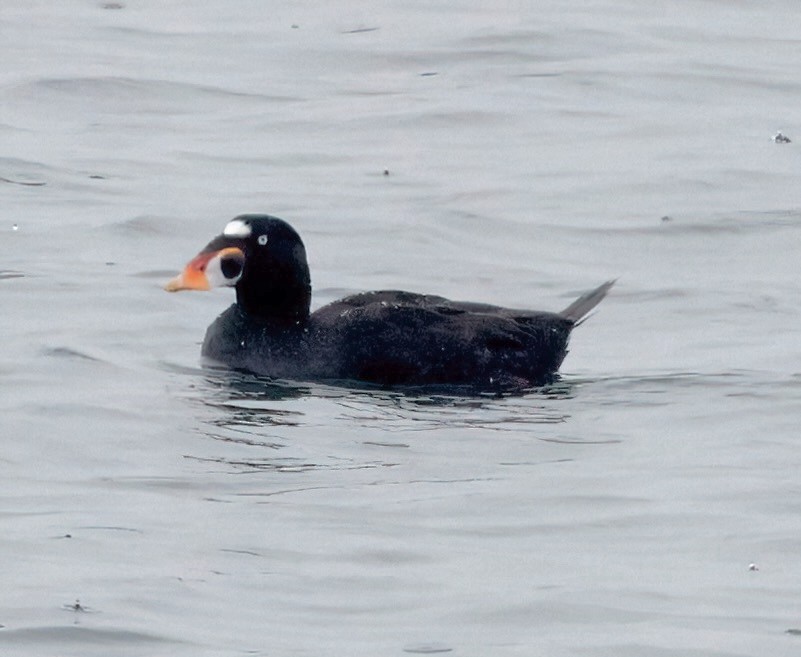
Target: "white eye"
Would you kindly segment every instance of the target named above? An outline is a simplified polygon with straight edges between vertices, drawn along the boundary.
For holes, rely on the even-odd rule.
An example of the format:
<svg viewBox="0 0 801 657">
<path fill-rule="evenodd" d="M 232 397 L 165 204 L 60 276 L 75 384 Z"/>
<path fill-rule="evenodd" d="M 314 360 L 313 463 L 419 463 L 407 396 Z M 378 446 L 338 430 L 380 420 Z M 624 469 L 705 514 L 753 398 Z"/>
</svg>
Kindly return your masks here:
<svg viewBox="0 0 801 657">
<path fill-rule="evenodd" d="M 268 236 L 265 234 L 263 234 L 258 236 L 257 241 L 260 246 L 262 246 L 266 245 L 268 241 Z"/>
<path fill-rule="evenodd" d="M 250 236 L 252 232 L 252 227 L 247 223 L 239 219 L 234 219 L 226 225 L 223 231 L 223 235 L 230 237 L 234 237 L 245 238 Z"/>
</svg>

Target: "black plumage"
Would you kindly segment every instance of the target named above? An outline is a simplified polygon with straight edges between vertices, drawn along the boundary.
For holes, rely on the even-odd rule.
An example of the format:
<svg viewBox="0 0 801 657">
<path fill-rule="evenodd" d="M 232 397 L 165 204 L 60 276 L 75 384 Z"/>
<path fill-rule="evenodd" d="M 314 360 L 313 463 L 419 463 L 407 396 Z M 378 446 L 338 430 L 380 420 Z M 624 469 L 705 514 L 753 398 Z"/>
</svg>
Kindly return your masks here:
<svg viewBox="0 0 801 657">
<path fill-rule="evenodd" d="M 187 284 L 191 267 L 211 270 L 217 258 L 218 283 L 209 282 L 205 289 L 215 284 L 236 285 L 237 301 L 208 327 L 202 350 L 203 355 L 226 365 L 277 378 L 300 380 L 354 380 L 386 385 L 415 386 L 434 384 L 471 386 L 480 389 L 533 387 L 552 381 L 565 356 L 570 332 L 605 296 L 612 284 L 611 280 L 583 296 L 560 313 L 518 310 L 485 304 L 451 301 L 442 297 L 398 291 L 375 291 L 346 297 L 310 313 L 311 285 L 305 250 L 298 234 L 284 220 L 264 215 L 244 215 L 231 221 L 223 234 L 212 241 L 178 278 L 167 285 L 170 290 L 201 287 Z"/>
</svg>

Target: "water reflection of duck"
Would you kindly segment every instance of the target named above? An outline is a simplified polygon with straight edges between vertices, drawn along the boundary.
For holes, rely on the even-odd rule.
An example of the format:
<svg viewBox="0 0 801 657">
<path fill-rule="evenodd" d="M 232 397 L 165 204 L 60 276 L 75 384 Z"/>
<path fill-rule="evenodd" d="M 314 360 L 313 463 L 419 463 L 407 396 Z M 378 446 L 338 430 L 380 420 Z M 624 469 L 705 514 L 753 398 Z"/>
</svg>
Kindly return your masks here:
<svg viewBox="0 0 801 657">
<path fill-rule="evenodd" d="M 398 291 L 375 291 L 346 297 L 310 313 L 311 285 L 304 245 L 296 231 L 283 220 L 265 215 L 241 215 L 228 223 L 222 234 L 212 240 L 165 288 L 170 291 L 235 286 L 238 300 L 207 328 L 202 354 L 223 364 L 274 377 L 298 380 L 357 380 L 386 385 L 466 385 L 484 389 L 500 387 L 526 388 L 550 382 L 565 357 L 570 331 L 603 299 L 613 284 L 612 280 L 587 293 L 559 313 L 510 309 L 486 304 L 451 301 L 442 297 Z"/>
</svg>

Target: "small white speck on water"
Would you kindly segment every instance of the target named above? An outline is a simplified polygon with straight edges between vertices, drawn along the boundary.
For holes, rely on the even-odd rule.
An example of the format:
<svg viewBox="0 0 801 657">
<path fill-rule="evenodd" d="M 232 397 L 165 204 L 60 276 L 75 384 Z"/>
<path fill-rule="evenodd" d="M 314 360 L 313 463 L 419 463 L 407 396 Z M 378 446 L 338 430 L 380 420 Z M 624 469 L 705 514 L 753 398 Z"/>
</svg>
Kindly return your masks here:
<svg viewBox="0 0 801 657">
<path fill-rule="evenodd" d="M 19 227 L 17 223 L 13 224 L 12 229 L 14 231 L 18 231 L 19 229 Z"/>
</svg>

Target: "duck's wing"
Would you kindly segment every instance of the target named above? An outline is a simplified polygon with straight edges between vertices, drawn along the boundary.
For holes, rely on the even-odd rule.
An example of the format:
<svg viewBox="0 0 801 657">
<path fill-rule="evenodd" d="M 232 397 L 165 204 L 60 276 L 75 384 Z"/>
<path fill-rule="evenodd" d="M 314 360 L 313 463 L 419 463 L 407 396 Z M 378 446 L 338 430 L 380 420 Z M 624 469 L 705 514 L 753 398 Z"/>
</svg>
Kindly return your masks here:
<svg viewBox="0 0 801 657">
<path fill-rule="evenodd" d="M 564 357 L 572 322 L 554 313 L 523 313 L 484 304 L 458 304 L 439 297 L 381 292 L 345 298 L 322 308 L 312 315 L 310 339 L 323 360 L 323 354 L 337 378 L 358 379 L 387 384 L 408 384 L 447 383 L 487 385 L 500 376 L 530 383 L 544 380 L 556 370 Z"/>
</svg>

